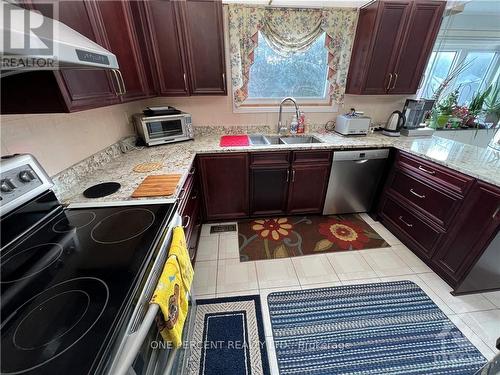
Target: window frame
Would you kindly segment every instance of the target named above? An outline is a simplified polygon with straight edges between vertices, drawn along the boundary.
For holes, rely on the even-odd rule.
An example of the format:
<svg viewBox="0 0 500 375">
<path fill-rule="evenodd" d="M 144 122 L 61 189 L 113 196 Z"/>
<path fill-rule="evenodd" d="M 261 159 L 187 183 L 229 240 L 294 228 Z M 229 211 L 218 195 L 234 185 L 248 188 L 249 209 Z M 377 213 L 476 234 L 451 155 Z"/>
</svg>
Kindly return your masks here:
<svg viewBox="0 0 500 375">
<path fill-rule="evenodd" d="M 234 93 L 231 79 L 228 79 L 227 82 L 231 97 L 232 113 L 279 113 L 279 105 L 282 99 L 262 99 L 264 100 L 247 99 L 239 106 L 235 106 Z M 341 105 L 335 103 L 331 97 L 327 95 L 327 98 L 321 101 L 319 100 L 315 100 L 311 101 L 310 98 L 302 98 L 296 97 L 300 109 L 307 113 L 334 113 L 339 112 Z M 224 8 L 224 30 L 226 66 L 228 76 L 231 77 L 231 68 L 229 42 L 229 19 L 226 8 Z M 295 108 L 288 103 L 283 106 L 283 112 L 295 112 Z M 328 92 L 328 85 L 326 89 Z"/>
<path fill-rule="evenodd" d="M 448 72 L 455 68 L 459 64 L 463 62 L 467 57 L 469 53 L 476 53 L 480 52 L 491 53 L 495 53 L 478 87 L 479 90 L 485 90 L 487 83 L 494 83 L 495 76 L 499 76 L 500 64 L 500 51 L 496 49 L 489 49 L 483 46 L 476 46 L 468 45 L 460 46 L 458 45 L 454 47 L 450 46 L 441 50 L 434 50 L 433 53 L 446 52 L 455 52 L 455 56 Z M 431 77 L 430 75 L 425 77 L 417 95 L 418 98 L 423 98 Z M 449 93 L 449 87 L 455 88 L 456 78 L 455 78 L 445 91 Z M 437 61 L 434 58 L 433 65 Z"/>
</svg>

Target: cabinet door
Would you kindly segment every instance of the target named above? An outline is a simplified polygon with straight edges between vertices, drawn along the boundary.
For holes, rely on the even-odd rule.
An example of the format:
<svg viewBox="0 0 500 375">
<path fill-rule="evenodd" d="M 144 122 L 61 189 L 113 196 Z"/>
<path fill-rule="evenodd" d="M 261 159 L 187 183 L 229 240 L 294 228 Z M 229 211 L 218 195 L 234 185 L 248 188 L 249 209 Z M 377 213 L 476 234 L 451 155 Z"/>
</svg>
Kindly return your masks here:
<svg viewBox="0 0 500 375">
<path fill-rule="evenodd" d="M 145 16 L 147 24 L 147 29 L 145 32 L 149 37 L 151 45 L 151 54 L 158 84 L 157 90 L 160 95 L 167 96 L 184 96 L 189 95 L 187 79 L 187 72 L 184 52 L 182 46 L 184 42 L 180 33 L 180 25 L 178 9 L 174 1 L 166 1 L 152 0 L 145 3 Z"/>
<path fill-rule="evenodd" d="M 199 157 L 199 167 L 203 192 L 205 216 L 207 220 L 226 219 L 233 219 L 247 217 L 249 213 L 248 185 L 248 158 L 246 153 L 235 153 L 237 154 L 217 155 L 206 155 Z"/>
<path fill-rule="evenodd" d="M 219 94 L 226 95 L 225 67 L 223 33 L 222 2 L 214 0 L 190 0 L 177 3 L 182 15 L 182 27 L 185 38 L 184 42 L 185 44 L 188 58 L 190 91 L 192 95 L 209 95 Z"/>
<path fill-rule="evenodd" d="M 330 170 L 330 164 L 318 165 L 305 165 L 292 165 L 291 174 L 291 180 L 289 185 L 288 210 L 289 215 L 290 214 L 321 213 L 323 208 Z"/>
<path fill-rule="evenodd" d="M 389 90 L 391 94 L 412 94 L 416 93 L 420 81 L 436 38 L 440 26 L 445 5 L 444 1 L 417 1 L 413 5 L 408 27 L 403 45 L 399 48 L 400 54 L 393 72 L 393 81 Z"/>
<path fill-rule="evenodd" d="M 411 8 L 411 1 L 393 1 L 387 2 L 385 1 L 380 3 L 376 22 L 377 28 L 374 40 L 371 46 L 371 56 L 367 70 L 366 75 L 363 93 L 368 94 L 385 94 L 392 85 L 393 79 L 392 68 L 400 51 L 398 47 L 403 36 L 406 24 Z"/>
<path fill-rule="evenodd" d="M 105 43 L 105 47 L 115 54 L 119 62 L 120 70 L 124 80 L 126 94 L 120 97 L 122 101 L 128 101 L 148 97 L 149 91 L 145 70 L 146 66 L 135 29 L 133 18 L 140 16 L 131 10 L 130 2 L 116 1 L 102 1 L 94 3 L 100 15 L 101 19 Z"/>
<path fill-rule="evenodd" d="M 438 250 L 432 258 L 433 263 L 441 269 L 452 283 L 459 281 L 468 271 L 473 264 L 477 261 L 479 257 L 500 228 L 500 189 L 491 185 L 481 182 L 477 182 L 473 187 L 451 230 L 447 234 L 446 241 L 438 247 Z"/>
<path fill-rule="evenodd" d="M 81 110 L 85 109 L 105 106 L 119 102 L 114 89 L 109 73 L 102 70 L 74 70 L 66 69 L 54 73 L 59 84 L 63 96 L 69 111 Z M 104 44 L 102 36 L 98 34 L 98 19 L 91 4 L 83 1 L 62 1 L 57 4 L 59 15 L 58 20 L 79 32 L 88 38 L 102 45 Z M 36 1 L 34 5 L 36 10 Z"/>
<path fill-rule="evenodd" d="M 251 216 L 272 215 L 286 214 L 287 199 L 288 183 L 290 174 L 290 170 L 288 166 L 269 166 L 267 167 L 252 167 L 250 170 L 250 211 Z"/>
</svg>

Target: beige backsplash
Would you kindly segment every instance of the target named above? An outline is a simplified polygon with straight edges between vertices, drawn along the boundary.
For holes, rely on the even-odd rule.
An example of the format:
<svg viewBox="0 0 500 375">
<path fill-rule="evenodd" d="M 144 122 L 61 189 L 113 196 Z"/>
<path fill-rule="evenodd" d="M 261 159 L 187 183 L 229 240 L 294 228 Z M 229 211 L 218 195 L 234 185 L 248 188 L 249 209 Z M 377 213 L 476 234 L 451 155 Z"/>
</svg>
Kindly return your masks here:
<svg viewBox="0 0 500 375">
<path fill-rule="evenodd" d="M 194 126 L 273 125 L 277 122 L 278 113 L 233 113 L 230 97 L 213 97 L 157 98 L 68 114 L 18 115 L 0 115 L 1 147 L 1 154 L 26 153 L 33 153 L 51 176 L 57 173 L 101 150 L 133 132 L 129 117 L 148 105 L 171 105 L 192 114 Z M 359 96 L 347 95 L 344 106 L 339 112 L 346 112 L 352 107 L 362 110 L 376 122 L 383 122 L 394 109 L 402 109 L 406 96 Z M 320 124 L 335 118 L 337 113 L 305 113 L 311 123 Z"/>
</svg>

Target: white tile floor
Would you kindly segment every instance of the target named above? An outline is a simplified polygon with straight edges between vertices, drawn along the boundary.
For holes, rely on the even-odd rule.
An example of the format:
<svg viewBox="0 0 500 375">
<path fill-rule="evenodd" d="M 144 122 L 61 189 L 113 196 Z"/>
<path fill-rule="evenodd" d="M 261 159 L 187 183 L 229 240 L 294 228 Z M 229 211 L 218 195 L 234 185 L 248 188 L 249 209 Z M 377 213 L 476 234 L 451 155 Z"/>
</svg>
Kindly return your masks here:
<svg viewBox="0 0 500 375">
<path fill-rule="evenodd" d="M 340 253 L 327 253 L 275 260 L 263 260 L 247 262 L 239 262 L 238 239 L 236 232 L 217 234 L 210 234 L 210 225 L 204 225 L 202 229 L 195 268 L 194 293 L 197 298 L 207 298 L 256 294 L 260 294 L 262 303 L 265 333 L 269 344 L 273 341 L 267 304 L 267 295 L 275 291 L 292 290 L 365 283 L 405 280 L 413 281 L 423 289 L 426 293 L 488 359 L 492 358 L 496 353 L 495 342 L 500 335 L 500 292 L 494 292 L 455 297 L 450 294 L 451 288 L 381 224 L 374 221 L 366 215 L 362 215 L 366 222 L 372 226 L 392 247 Z M 271 348 L 269 355 L 272 374 L 278 374 L 275 354 Z"/>
</svg>

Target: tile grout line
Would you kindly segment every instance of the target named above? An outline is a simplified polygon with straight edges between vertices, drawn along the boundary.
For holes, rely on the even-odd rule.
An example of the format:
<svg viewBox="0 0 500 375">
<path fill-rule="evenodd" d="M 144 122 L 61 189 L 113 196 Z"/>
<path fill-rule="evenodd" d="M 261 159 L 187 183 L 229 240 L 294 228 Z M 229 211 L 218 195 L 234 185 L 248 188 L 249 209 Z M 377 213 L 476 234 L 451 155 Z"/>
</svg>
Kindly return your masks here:
<svg viewBox="0 0 500 375">
<path fill-rule="evenodd" d="M 461 313 L 457 313 L 456 316 L 476 335 L 487 347 L 495 352 L 495 349 L 497 348 L 491 348 L 489 343 L 488 343 L 484 340 L 482 335 L 475 331 L 473 327 L 468 324 L 466 320 L 462 319 L 462 315 L 465 315 L 470 313 L 479 312 L 484 312 L 495 311 L 500 310 L 499 308 L 495 309 L 484 310 L 469 312 Z"/>
</svg>

